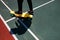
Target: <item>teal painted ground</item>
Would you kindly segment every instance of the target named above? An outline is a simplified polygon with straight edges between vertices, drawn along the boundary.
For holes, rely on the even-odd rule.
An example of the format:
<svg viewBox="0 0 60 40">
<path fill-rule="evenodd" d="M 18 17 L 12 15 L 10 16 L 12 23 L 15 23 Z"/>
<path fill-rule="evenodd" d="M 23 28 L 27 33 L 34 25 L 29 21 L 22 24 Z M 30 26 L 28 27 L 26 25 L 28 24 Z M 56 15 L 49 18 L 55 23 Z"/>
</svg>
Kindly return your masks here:
<svg viewBox="0 0 60 40">
<path fill-rule="evenodd" d="M 32 20 L 32 24 L 31 24 L 30 28 L 34 33 L 34 35 L 35 33 L 37 37 L 41 40 L 60 40 L 60 0 L 55 0 L 55 1 L 49 4 L 38 9 L 34 11 L 34 16 Z M 9 11 L 0 1 L 0 13 L 4 18 L 6 20 L 10 19 L 11 18 L 12 18 L 9 13 Z M 18 38 L 20 40 L 35 40 L 31 34 L 27 31 L 22 35 L 15 34 Z M 15 0 L 4 0 L 6 3 L 12 10 L 17 11 L 18 10 L 17 5 L 17 1 Z M 33 4 L 33 8 L 47 2 L 51 0 L 32 0 Z M 11 28 L 16 28 L 16 27 L 15 23 L 16 19 L 15 20 L 8 22 L 8 24 L 10 27 Z M 24 0 L 23 7 L 23 11 L 25 11 L 23 12 L 28 11 L 28 6 L 26 1 Z"/>
</svg>

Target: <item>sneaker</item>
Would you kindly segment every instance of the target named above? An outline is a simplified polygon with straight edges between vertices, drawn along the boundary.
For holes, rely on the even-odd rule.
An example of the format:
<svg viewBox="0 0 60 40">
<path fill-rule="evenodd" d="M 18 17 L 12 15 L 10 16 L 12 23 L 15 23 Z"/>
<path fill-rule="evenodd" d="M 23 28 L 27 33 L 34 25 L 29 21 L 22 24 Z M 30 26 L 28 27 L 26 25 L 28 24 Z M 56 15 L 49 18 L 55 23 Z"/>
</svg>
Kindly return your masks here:
<svg viewBox="0 0 60 40">
<path fill-rule="evenodd" d="M 18 14 L 22 14 L 22 11 L 17 11 L 14 13 Z"/>
<path fill-rule="evenodd" d="M 33 11 L 28 11 L 29 14 L 33 15 Z"/>
</svg>

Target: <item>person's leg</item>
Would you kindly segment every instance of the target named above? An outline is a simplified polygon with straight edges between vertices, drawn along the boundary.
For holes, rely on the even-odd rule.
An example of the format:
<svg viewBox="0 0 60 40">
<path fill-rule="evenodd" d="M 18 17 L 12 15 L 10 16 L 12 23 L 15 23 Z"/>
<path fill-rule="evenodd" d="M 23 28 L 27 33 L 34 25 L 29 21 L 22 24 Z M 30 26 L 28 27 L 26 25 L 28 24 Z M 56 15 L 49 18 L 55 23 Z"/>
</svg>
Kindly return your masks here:
<svg viewBox="0 0 60 40">
<path fill-rule="evenodd" d="M 18 13 L 21 14 L 22 14 L 22 8 L 23 0 L 17 0 L 18 6 Z"/>
<path fill-rule="evenodd" d="M 29 13 L 31 13 L 32 15 L 33 11 L 32 0 L 27 0 L 29 7 L 30 11 L 29 9 Z"/>
</svg>

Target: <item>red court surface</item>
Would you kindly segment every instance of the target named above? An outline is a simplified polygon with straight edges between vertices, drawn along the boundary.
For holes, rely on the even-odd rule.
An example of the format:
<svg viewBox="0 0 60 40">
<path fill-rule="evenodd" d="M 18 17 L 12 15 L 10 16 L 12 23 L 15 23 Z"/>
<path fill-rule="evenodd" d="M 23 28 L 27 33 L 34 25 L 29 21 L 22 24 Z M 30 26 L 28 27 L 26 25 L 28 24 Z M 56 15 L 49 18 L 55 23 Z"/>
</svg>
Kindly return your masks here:
<svg viewBox="0 0 60 40">
<path fill-rule="evenodd" d="M 10 33 L 2 19 L 0 17 L 0 40 L 16 40 L 14 38 Z"/>
</svg>

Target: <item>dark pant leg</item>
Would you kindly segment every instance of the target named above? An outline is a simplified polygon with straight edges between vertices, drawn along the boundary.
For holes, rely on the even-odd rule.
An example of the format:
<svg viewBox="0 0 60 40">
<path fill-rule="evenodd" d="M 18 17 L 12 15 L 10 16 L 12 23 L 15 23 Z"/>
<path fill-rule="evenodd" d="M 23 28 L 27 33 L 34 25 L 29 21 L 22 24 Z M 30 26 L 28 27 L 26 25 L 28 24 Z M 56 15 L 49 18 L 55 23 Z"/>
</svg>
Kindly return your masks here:
<svg viewBox="0 0 60 40">
<path fill-rule="evenodd" d="M 18 4 L 18 13 L 22 13 L 22 8 L 23 0 L 17 0 Z"/>
<path fill-rule="evenodd" d="M 33 11 L 32 2 L 32 0 L 27 0 L 29 7 L 30 11 Z"/>
</svg>

